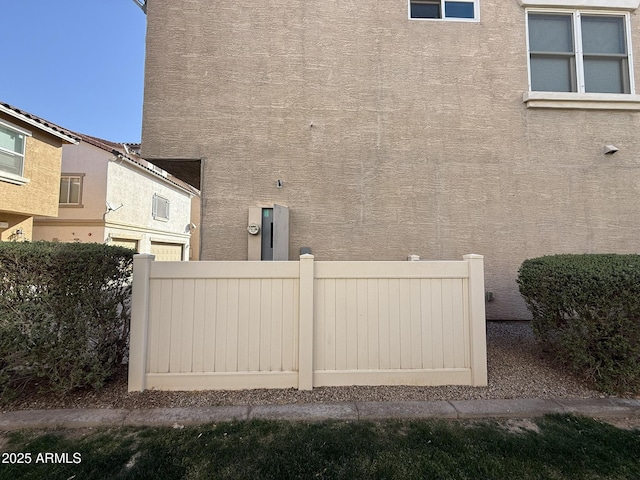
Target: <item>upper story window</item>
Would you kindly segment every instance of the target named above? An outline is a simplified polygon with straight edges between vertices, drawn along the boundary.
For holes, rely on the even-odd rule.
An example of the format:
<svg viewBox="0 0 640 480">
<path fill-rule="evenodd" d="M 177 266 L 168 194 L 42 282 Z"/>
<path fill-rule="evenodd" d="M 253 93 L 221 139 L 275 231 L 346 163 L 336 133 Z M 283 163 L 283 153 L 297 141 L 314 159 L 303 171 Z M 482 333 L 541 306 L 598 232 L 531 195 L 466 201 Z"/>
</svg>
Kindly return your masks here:
<svg viewBox="0 0 640 480">
<path fill-rule="evenodd" d="M 529 11 L 527 15 L 530 87 L 530 91 L 614 94 L 630 94 L 634 93 L 628 14 L 611 14 L 564 10 L 551 12 L 539 11 Z"/>
<path fill-rule="evenodd" d="M 82 206 L 82 192 L 83 174 L 62 174 L 60 183 L 59 200 L 59 206 Z"/>
<path fill-rule="evenodd" d="M 0 180 L 5 180 L 14 183 L 24 183 L 28 180 L 22 178 L 24 171 L 24 166 L 26 138 L 30 133 L 7 122 L 0 121 Z"/>
<path fill-rule="evenodd" d="M 152 207 L 152 213 L 153 219 L 158 220 L 169 220 L 169 211 L 170 203 L 168 199 L 158 195 L 154 194 L 153 198 Z"/>
<path fill-rule="evenodd" d="M 458 0 L 454 1 L 444 0 L 409 0 L 409 8 L 410 18 L 415 19 L 437 19 L 467 21 L 479 20 L 479 11 L 478 0 Z"/>
</svg>

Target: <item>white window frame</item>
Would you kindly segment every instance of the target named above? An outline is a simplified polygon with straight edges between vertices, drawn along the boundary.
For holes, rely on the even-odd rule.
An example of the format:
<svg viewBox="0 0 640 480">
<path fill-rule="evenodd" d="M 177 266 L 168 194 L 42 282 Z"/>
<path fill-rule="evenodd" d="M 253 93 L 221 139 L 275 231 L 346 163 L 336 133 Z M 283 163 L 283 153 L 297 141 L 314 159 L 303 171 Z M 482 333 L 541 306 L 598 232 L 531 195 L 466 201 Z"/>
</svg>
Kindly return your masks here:
<svg viewBox="0 0 640 480">
<path fill-rule="evenodd" d="M 629 93 L 623 93 L 623 95 L 635 94 L 635 85 L 633 71 L 633 61 L 630 17 L 628 13 L 624 12 L 600 11 L 593 11 L 577 9 L 527 9 L 526 14 L 526 35 L 527 43 L 528 79 L 529 91 L 532 91 L 531 68 L 531 54 L 529 34 L 529 14 L 571 15 L 572 23 L 576 76 L 576 91 L 564 93 L 585 93 L 584 60 L 584 54 L 582 44 L 581 16 L 585 15 L 590 16 L 613 17 L 624 18 L 625 28 L 625 35 L 627 51 Z"/>
<path fill-rule="evenodd" d="M 154 193 L 152 203 L 152 216 L 154 220 L 169 221 L 170 217 L 170 202 L 167 198 Z M 166 216 L 161 216 L 158 211 L 158 205 L 161 201 L 165 203 L 165 208 Z"/>
<path fill-rule="evenodd" d="M 603 8 L 609 10 L 616 9 L 632 11 L 636 9 L 640 6 L 640 0 L 517 0 L 518 4 L 523 7 L 572 8 Z"/>
<path fill-rule="evenodd" d="M 31 132 L 4 120 L 0 119 L 0 125 L 5 128 L 21 134 L 24 136 L 23 152 L 21 155 L 22 159 L 21 171 L 19 175 L 9 172 L 0 169 L 0 181 L 2 181 L 18 185 L 23 185 L 29 182 L 30 180 L 24 177 L 25 160 L 27 148 L 27 137 L 33 136 Z M 10 151 L 1 147 L 0 148 L 1 151 L 9 153 L 11 155 L 21 156 L 14 151 Z"/>
<path fill-rule="evenodd" d="M 480 9 L 479 4 L 480 0 L 459 0 L 464 3 L 473 3 L 474 11 L 474 18 L 445 17 L 445 1 L 457 1 L 455 0 L 439 0 L 440 4 L 441 18 L 419 18 L 411 16 L 411 7 L 412 3 L 422 3 L 418 0 L 407 0 L 408 10 L 408 20 L 427 21 L 433 21 L 440 22 L 444 21 L 453 22 L 467 22 L 476 23 L 480 21 Z"/>
<path fill-rule="evenodd" d="M 523 100 L 529 108 L 569 108 L 640 111 L 640 96 L 636 95 L 635 84 L 630 13 L 619 10 L 594 10 L 575 8 L 527 8 L 525 18 L 528 77 L 528 90 L 523 96 Z M 576 92 L 570 92 L 536 91 L 532 90 L 531 69 L 531 54 L 529 34 L 529 14 L 543 14 L 572 15 L 572 21 L 576 75 Z M 581 15 L 613 17 L 623 17 L 625 26 L 625 37 L 627 49 L 628 77 L 629 93 L 601 93 L 585 92 L 585 86 L 582 41 L 581 20 Z"/>
<path fill-rule="evenodd" d="M 67 178 L 71 179 L 76 177 L 79 181 L 79 188 L 78 203 L 63 203 L 59 201 L 59 207 L 83 207 L 82 200 L 83 186 L 84 178 L 85 174 L 81 173 L 63 173 L 60 180 L 62 183 L 62 179 Z M 69 199 L 69 190 L 67 193 L 67 199 Z"/>
</svg>

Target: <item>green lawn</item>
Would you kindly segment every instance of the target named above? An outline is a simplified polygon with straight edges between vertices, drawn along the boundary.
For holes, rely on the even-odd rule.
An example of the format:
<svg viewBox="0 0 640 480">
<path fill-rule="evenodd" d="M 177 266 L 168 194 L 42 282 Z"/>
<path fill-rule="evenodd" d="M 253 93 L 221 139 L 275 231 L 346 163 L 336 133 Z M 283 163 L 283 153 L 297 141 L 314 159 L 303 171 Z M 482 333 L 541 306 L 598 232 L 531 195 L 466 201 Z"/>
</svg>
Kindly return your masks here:
<svg viewBox="0 0 640 480">
<path fill-rule="evenodd" d="M 640 479 L 640 430 L 624 430 L 589 419 L 570 416 L 548 416 L 528 423 L 528 428 L 510 428 L 506 422 L 408 421 L 295 423 L 259 421 L 227 423 L 179 429 L 165 428 L 127 428 L 45 432 L 24 431 L 5 434 L 0 472 L 1 479 L 225 479 L 229 478 L 266 479 L 510 479 Z M 7 452 L 32 455 L 30 464 L 9 464 L 20 457 Z"/>
</svg>

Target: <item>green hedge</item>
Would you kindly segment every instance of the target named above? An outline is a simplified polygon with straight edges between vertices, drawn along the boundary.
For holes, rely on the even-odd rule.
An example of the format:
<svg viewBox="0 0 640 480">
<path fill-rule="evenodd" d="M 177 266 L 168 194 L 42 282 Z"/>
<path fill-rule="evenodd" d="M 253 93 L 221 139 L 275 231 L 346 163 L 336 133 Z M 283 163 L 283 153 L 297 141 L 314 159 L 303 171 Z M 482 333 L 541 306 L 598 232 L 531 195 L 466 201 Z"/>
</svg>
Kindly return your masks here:
<svg viewBox="0 0 640 480">
<path fill-rule="evenodd" d="M 1 242 L 0 247 L 0 389 L 0 397 L 5 400 L 15 396 L 29 383 L 37 383 L 40 388 L 60 393 L 87 386 L 98 389 L 115 373 L 128 353 L 132 260 L 134 252 L 125 248 L 94 244 L 37 242 L 21 243 Z"/>
<path fill-rule="evenodd" d="M 595 254 L 573 255 L 566 254 L 542 257 L 526 260 L 519 270 L 518 283 L 520 291 L 533 315 L 533 330 L 544 347 L 556 353 L 559 359 L 575 372 L 591 380 L 600 390 L 611 393 L 640 392 L 640 255 Z"/>
</svg>

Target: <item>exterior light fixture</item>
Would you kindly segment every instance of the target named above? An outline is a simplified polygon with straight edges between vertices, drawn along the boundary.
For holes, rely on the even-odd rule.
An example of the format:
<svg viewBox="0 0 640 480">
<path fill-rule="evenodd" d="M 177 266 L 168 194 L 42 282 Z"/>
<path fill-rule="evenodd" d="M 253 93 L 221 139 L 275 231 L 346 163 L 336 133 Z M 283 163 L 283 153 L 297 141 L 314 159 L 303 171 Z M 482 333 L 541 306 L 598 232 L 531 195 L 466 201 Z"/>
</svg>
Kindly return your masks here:
<svg viewBox="0 0 640 480">
<path fill-rule="evenodd" d="M 612 155 L 616 153 L 619 149 L 614 145 L 605 145 L 603 150 L 605 155 Z"/>
</svg>

